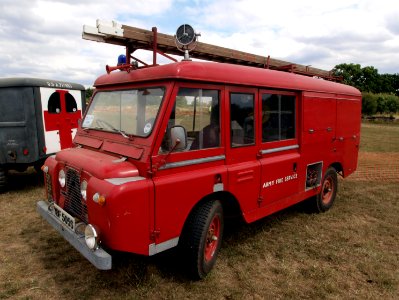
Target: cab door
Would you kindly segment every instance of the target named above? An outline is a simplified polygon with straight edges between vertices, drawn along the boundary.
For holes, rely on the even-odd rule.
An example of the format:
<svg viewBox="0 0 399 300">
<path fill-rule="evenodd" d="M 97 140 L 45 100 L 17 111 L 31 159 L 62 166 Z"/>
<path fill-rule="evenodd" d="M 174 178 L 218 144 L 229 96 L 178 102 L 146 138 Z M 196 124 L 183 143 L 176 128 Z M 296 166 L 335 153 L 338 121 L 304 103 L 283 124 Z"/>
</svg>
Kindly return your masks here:
<svg viewBox="0 0 399 300">
<path fill-rule="evenodd" d="M 220 108 L 223 102 L 223 86 L 193 83 L 177 83 L 173 90 L 170 101 L 162 122 L 152 158 L 152 164 L 155 170 L 153 177 L 155 195 L 154 208 L 154 228 L 158 234 L 151 248 L 153 254 L 176 245 L 178 241 L 184 224 L 190 212 L 199 201 L 207 196 L 224 189 L 224 185 L 227 180 L 223 134 L 223 114 Z M 172 150 L 170 130 L 174 127 L 183 127 L 187 137 L 187 143 L 184 149 Z"/>
<path fill-rule="evenodd" d="M 289 197 L 299 192 L 299 176 L 303 170 L 300 170 L 300 151 L 298 139 L 298 98 L 295 93 L 283 91 L 274 91 L 260 90 L 261 116 L 261 130 L 259 138 L 261 139 L 260 155 L 261 175 L 260 198 L 260 207 L 274 206 L 273 211 L 278 210 L 281 202 L 281 209 L 285 205 L 282 202 L 290 201 Z"/>
<path fill-rule="evenodd" d="M 229 99 L 225 103 L 225 109 L 228 113 L 227 133 L 226 160 L 228 172 L 228 190 L 236 197 L 239 202 L 246 220 L 246 215 L 258 208 L 260 177 L 260 163 L 258 159 L 258 142 L 257 138 L 258 132 L 258 119 L 256 111 L 258 111 L 258 96 L 257 89 L 231 87 L 226 89 L 225 99 Z"/>
</svg>

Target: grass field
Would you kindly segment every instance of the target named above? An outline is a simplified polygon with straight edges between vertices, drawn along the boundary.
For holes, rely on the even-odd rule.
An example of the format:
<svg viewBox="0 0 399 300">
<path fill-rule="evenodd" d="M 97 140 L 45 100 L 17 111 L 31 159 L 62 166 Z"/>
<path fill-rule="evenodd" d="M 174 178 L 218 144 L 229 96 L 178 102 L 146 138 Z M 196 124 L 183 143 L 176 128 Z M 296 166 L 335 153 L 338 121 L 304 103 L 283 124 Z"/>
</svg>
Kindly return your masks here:
<svg viewBox="0 0 399 300">
<path fill-rule="evenodd" d="M 11 191 L 0 195 L 0 299 L 141 299 L 145 298 L 156 299 L 264 299 L 399 299 L 399 126 L 364 124 L 362 131 L 361 149 L 358 172 L 349 178 L 339 181 L 339 191 L 334 208 L 325 214 L 311 214 L 301 205 L 295 206 L 250 225 L 237 224 L 227 232 L 215 269 L 205 280 L 197 282 L 188 281 L 178 269 L 179 259 L 173 251 L 149 258 L 117 253 L 115 260 L 115 269 L 106 272 L 97 270 L 88 262 L 40 218 L 35 210 L 36 201 L 44 196 L 43 187 L 34 171 L 21 174 L 11 173 Z"/>
</svg>

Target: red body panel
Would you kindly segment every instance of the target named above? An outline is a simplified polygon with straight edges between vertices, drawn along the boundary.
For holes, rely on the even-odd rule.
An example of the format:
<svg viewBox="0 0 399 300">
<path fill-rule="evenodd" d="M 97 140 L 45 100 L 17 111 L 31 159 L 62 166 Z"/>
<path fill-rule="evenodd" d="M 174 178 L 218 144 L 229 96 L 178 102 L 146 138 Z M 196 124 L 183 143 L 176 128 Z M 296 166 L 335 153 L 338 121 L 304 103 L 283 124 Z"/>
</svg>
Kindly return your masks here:
<svg viewBox="0 0 399 300">
<path fill-rule="evenodd" d="M 319 170 L 319 177 L 332 165 L 346 177 L 356 169 L 360 132 L 361 94 L 355 88 L 332 82 L 281 72 L 241 66 L 215 63 L 183 62 L 146 68 L 130 72 L 117 72 L 102 76 L 94 83 L 98 91 L 125 89 L 152 86 L 165 87 L 166 92 L 151 134 L 147 137 L 135 137 L 127 139 L 118 133 L 79 129 L 74 141 L 80 147 L 62 151 L 46 162 L 52 179 L 53 193 L 57 203 L 63 205 L 63 194 L 56 179 L 61 168 L 69 167 L 79 171 L 81 178 L 88 181 L 87 199 L 88 221 L 101 229 L 104 245 L 109 248 L 149 255 L 153 253 L 149 249 L 154 245 L 163 245 L 163 249 L 175 246 L 189 214 L 200 201 L 210 197 L 220 200 L 226 207 L 236 202 L 246 222 L 251 222 L 319 193 L 320 186 L 309 188 L 306 181 L 309 169 Z M 220 98 L 220 144 L 212 148 L 198 150 L 161 153 L 160 148 L 168 127 L 169 117 L 174 114 L 175 102 L 179 89 L 194 88 L 217 91 Z M 262 109 L 267 106 L 262 101 L 264 94 L 275 94 L 279 97 L 287 96 L 292 97 L 295 108 L 291 125 L 294 129 L 294 134 L 288 138 L 270 141 L 263 139 L 264 124 Z M 254 113 L 249 115 L 253 126 L 253 143 L 237 146 L 233 139 L 232 106 L 230 98 L 235 93 L 252 95 Z M 106 202 L 103 207 L 91 200 L 96 192 L 105 196 Z M 280 106 L 279 117 L 286 112 Z"/>
<path fill-rule="evenodd" d="M 119 178 L 134 177 L 140 175 L 134 164 L 124 161 L 119 161 L 119 157 L 109 155 L 104 153 L 92 151 L 87 149 L 75 148 L 71 148 L 58 153 L 55 160 L 65 163 L 77 169 L 80 169 L 84 166 L 83 170 L 93 176 L 99 179 Z"/>
</svg>

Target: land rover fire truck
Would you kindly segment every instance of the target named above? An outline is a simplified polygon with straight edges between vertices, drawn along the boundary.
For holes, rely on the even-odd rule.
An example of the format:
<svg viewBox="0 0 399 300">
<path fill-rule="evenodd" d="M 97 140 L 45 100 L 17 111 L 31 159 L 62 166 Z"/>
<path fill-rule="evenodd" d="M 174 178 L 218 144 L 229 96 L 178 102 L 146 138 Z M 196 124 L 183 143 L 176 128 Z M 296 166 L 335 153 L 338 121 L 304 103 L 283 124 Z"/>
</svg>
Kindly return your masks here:
<svg viewBox="0 0 399 300">
<path fill-rule="evenodd" d="M 155 27 L 149 31 L 123 25 L 105 25 L 99 22 L 96 27 L 84 27 L 84 38 L 126 46 L 126 61 L 115 67 L 107 67 L 108 73 L 95 80 L 95 92 L 74 139 L 75 147 L 62 151 L 47 159 L 43 167 L 46 185 L 47 199 L 37 203 L 38 212 L 67 240 L 98 269 L 106 270 L 112 267 L 111 250 L 121 251 L 150 256 L 177 246 L 182 251 L 188 269 L 195 278 L 202 278 L 212 269 L 222 242 L 225 216 L 237 214 L 249 223 L 311 197 L 318 212 L 327 211 L 333 204 L 338 189 L 337 174 L 345 177 L 356 171 L 360 134 L 361 94 L 357 89 L 335 82 L 335 77 L 329 72 L 197 42 L 192 26 L 182 24 L 174 37 L 158 33 Z M 156 61 L 156 53 L 175 60 L 170 54 L 178 54 L 174 43 L 185 53 L 183 61 L 160 65 Z M 154 50 L 153 64 L 149 66 L 131 54 L 138 49 Z M 191 61 L 191 56 L 219 62 Z"/>
</svg>

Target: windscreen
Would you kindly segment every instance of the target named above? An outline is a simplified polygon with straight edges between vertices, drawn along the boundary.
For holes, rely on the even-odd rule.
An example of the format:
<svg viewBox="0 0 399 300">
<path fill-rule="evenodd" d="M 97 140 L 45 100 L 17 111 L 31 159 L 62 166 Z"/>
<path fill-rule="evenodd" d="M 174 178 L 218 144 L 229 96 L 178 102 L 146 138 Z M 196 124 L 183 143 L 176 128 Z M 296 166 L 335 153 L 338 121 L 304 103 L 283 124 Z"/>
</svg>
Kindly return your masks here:
<svg viewBox="0 0 399 300">
<path fill-rule="evenodd" d="M 82 123 L 82 127 L 92 129 L 115 132 L 119 132 L 123 135 L 132 135 L 145 137 L 151 134 L 154 122 L 157 116 L 164 94 L 164 88 L 158 87 L 150 87 L 152 88 L 112 91 L 101 91 L 96 93 L 93 99 L 86 115 Z"/>
</svg>

